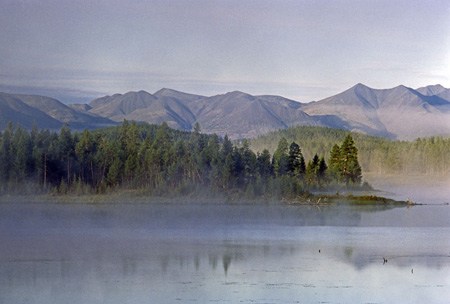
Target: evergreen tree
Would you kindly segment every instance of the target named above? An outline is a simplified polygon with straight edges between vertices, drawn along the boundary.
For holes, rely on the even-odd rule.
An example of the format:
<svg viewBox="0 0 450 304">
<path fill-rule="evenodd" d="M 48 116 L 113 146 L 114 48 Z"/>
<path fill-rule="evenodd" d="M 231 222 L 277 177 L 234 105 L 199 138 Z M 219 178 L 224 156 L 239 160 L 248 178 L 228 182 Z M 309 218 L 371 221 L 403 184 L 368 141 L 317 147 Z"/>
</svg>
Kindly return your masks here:
<svg viewBox="0 0 450 304">
<path fill-rule="evenodd" d="M 18 183 L 22 180 L 28 179 L 31 175 L 33 170 L 32 145 L 30 134 L 22 128 L 17 128 L 14 134 L 13 139 L 12 145 L 13 149 L 11 156 L 11 160 L 13 168 L 12 173 L 16 183 Z"/>
<path fill-rule="evenodd" d="M 206 154 L 207 166 L 209 173 L 207 177 L 208 179 L 208 184 L 216 188 L 219 188 L 219 181 L 221 177 L 220 166 L 221 162 L 220 153 L 220 141 L 218 136 L 215 134 L 209 138 L 207 146 L 205 153 Z"/>
<path fill-rule="evenodd" d="M 326 174 L 326 172 L 328 168 L 326 163 L 324 157 L 321 157 L 319 162 L 317 174 L 317 177 L 319 185 L 321 185 L 325 182 L 327 181 Z"/>
<path fill-rule="evenodd" d="M 225 135 L 220 153 L 220 163 L 221 161 L 220 170 L 222 178 L 221 184 L 221 188 L 226 189 L 227 189 L 231 186 L 233 174 L 233 159 L 232 155 L 233 151 L 233 145 L 229 139 L 227 135 Z"/>
<path fill-rule="evenodd" d="M 332 148 L 331 153 L 330 151 L 329 166 L 329 173 L 331 178 L 335 180 L 340 181 L 342 180 L 341 171 L 342 171 L 341 154 L 341 150 L 338 144 L 335 144 Z"/>
<path fill-rule="evenodd" d="M 288 164 L 289 162 L 289 172 L 291 176 L 301 177 L 305 172 L 305 161 L 301 152 L 299 145 L 294 142 L 293 141 L 289 147 Z"/>
<path fill-rule="evenodd" d="M 347 186 L 351 183 L 356 184 L 360 184 L 362 179 L 361 172 L 361 168 L 358 161 L 358 151 L 354 143 L 352 136 L 349 134 L 344 140 L 341 146 L 340 151 L 340 163 L 341 175 Z"/>
<path fill-rule="evenodd" d="M 106 138 L 102 137 L 97 140 L 98 144 L 97 152 L 94 157 L 94 161 L 97 165 L 99 172 L 99 183 L 104 185 L 108 184 L 115 184 L 118 182 L 118 178 L 112 176 L 117 174 L 112 174 L 110 179 L 107 178 L 109 171 L 115 159 L 115 158 L 119 158 L 117 149 L 119 148 L 119 144 L 115 141 L 111 140 L 107 140 Z"/>
<path fill-rule="evenodd" d="M 229 139 L 227 135 L 224 136 L 221 152 L 223 161 L 229 154 L 231 154 L 233 149 L 233 145 L 231 141 Z"/>
<path fill-rule="evenodd" d="M 287 140 L 284 137 L 279 140 L 278 146 L 274 153 L 272 162 L 276 176 L 281 176 L 286 175 L 289 171 L 289 163 L 288 148 L 288 144 Z"/>
<path fill-rule="evenodd" d="M 12 158 L 13 154 L 12 145 L 12 140 L 14 133 L 14 128 L 12 123 L 10 122 L 7 126 L 6 130 L 2 134 L 1 138 L 0 155 L 0 182 L 4 184 L 9 181 L 12 168 Z"/>
<path fill-rule="evenodd" d="M 253 151 L 250 150 L 249 144 L 248 140 L 244 140 L 242 146 L 240 150 L 241 155 L 242 153 L 242 158 L 244 174 L 244 184 L 246 185 L 253 182 L 256 176 L 255 176 L 257 164 L 257 161 L 256 156 Z"/>
<path fill-rule="evenodd" d="M 57 140 L 51 134 L 48 130 L 40 131 L 40 132 L 33 128 L 32 135 L 32 144 L 33 146 L 32 151 L 32 155 L 34 166 L 33 166 L 35 171 L 34 174 L 37 179 L 37 184 L 42 184 L 44 189 L 48 188 L 47 187 L 48 177 L 48 171 L 49 159 L 51 159 L 50 152 L 50 147 L 54 146 L 51 142 Z"/>
<path fill-rule="evenodd" d="M 92 135 L 88 130 L 84 130 L 78 142 L 75 147 L 75 153 L 77 157 L 80 162 L 80 171 L 82 181 L 94 183 L 94 160 L 96 152 L 96 148 L 95 141 Z"/>
<path fill-rule="evenodd" d="M 260 155 L 258 152 L 257 159 L 257 169 L 260 177 L 266 180 L 273 174 L 273 168 L 271 162 L 271 156 L 268 150 L 264 149 Z"/>
<path fill-rule="evenodd" d="M 312 160 L 309 161 L 307 165 L 306 172 L 306 180 L 309 185 L 314 185 L 318 184 L 318 180 L 319 164 L 320 161 L 318 156 L 319 155 L 315 154 Z"/>
<path fill-rule="evenodd" d="M 107 181 L 109 185 L 113 186 L 113 187 L 118 185 L 119 184 L 121 179 L 120 178 L 122 169 L 121 168 L 121 162 L 119 158 L 117 156 L 113 161 L 110 167 L 109 168 L 107 175 Z"/>
<path fill-rule="evenodd" d="M 66 180 L 66 184 L 70 184 L 72 172 L 72 167 L 73 163 L 72 162 L 75 152 L 74 145 L 74 140 L 70 128 L 65 124 L 60 131 L 58 144 L 58 148 L 60 157 L 59 159 L 63 160 L 65 164 Z"/>
</svg>

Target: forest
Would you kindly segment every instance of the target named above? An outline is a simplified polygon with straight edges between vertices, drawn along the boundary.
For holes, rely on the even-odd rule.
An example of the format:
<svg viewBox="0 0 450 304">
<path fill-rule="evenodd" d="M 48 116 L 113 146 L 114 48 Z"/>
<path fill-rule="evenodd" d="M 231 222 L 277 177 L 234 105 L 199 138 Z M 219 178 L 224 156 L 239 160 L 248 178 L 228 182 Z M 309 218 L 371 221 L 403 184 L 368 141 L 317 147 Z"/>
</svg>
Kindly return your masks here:
<svg viewBox="0 0 450 304">
<path fill-rule="evenodd" d="M 121 126 L 89 131 L 73 132 L 66 125 L 58 132 L 34 128 L 30 131 L 9 124 L 6 130 L 0 133 L 0 193 L 28 193 L 81 194 L 108 193 L 131 189 L 140 190 L 142 194 L 152 196 L 219 195 L 250 198 L 289 199 L 297 197 L 315 189 L 336 189 L 340 187 L 363 188 L 361 167 L 358 161 L 358 150 L 349 132 L 339 142 L 335 142 L 325 154 L 321 149 L 309 157 L 304 157 L 301 146 L 287 136 L 279 139 L 272 155 L 267 148 L 255 153 L 247 140 L 232 142 L 227 136 L 220 138 L 216 135 L 202 134 L 198 123 L 192 132 L 184 132 L 171 129 L 164 123 L 158 126 L 125 121 Z"/>
<path fill-rule="evenodd" d="M 391 140 L 379 137 L 375 137 L 357 133 L 352 133 L 358 152 L 358 159 L 363 172 L 367 174 L 385 175 L 390 174 L 399 175 L 446 176 L 450 176 L 450 138 L 438 136 L 423 138 L 419 138 L 413 141 L 405 141 Z M 261 151 L 266 148 L 271 152 L 275 151 L 277 144 L 281 138 L 285 138 L 289 141 L 296 141 L 302 148 L 303 155 L 307 158 L 311 157 L 315 154 L 323 155 L 325 159 L 329 158 L 333 145 L 338 141 L 342 141 L 350 132 L 342 130 L 318 127 L 313 127 L 297 126 L 264 135 L 250 141 L 250 147 L 255 151 Z"/>
</svg>

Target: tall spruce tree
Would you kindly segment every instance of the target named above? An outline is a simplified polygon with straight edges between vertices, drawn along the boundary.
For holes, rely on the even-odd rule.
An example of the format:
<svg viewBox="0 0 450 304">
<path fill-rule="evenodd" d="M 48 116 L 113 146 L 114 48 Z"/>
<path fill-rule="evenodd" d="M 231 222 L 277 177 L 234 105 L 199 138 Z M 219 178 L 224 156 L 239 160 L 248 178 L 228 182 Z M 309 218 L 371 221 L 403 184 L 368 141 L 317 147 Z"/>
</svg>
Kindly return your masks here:
<svg viewBox="0 0 450 304">
<path fill-rule="evenodd" d="M 314 185 L 318 183 L 318 177 L 319 165 L 320 161 L 318 156 L 319 155 L 315 154 L 312 160 L 309 161 L 307 165 L 306 172 L 306 182 L 311 185 Z"/>
<path fill-rule="evenodd" d="M 264 149 L 260 155 L 258 152 L 257 159 L 257 164 L 258 172 L 261 177 L 261 178 L 266 179 L 270 177 L 273 173 L 273 168 L 271 162 L 271 156 L 268 150 Z"/>
<path fill-rule="evenodd" d="M 72 135 L 71 131 L 67 124 L 61 128 L 58 140 L 59 159 L 64 161 L 65 165 L 66 179 L 66 183 L 70 185 L 73 164 L 73 160 L 75 153 L 75 149 L 74 139 Z"/>
<path fill-rule="evenodd" d="M 319 185 L 321 185 L 325 182 L 327 182 L 327 176 L 326 172 L 328 168 L 328 167 L 325 161 L 324 157 L 321 157 L 319 162 L 317 174 L 318 181 Z"/>
<path fill-rule="evenodd" d="M 273 155 L 273 159 L 272 164 L 273 162 L 274 169 L 276 176 L 281 176 L 286 175 L 289 171 L 289 163 L 288 148 L 288 144 L 287 140 L 283 136 L 280 140 L 277 148 Z"/>
<path fill-rule="evenodd" d="M 361 172 L 361 168 L 358 161 L 358 151 L 354 143 L 352 136 L 350 134 L 346 136 L 340 148 L 340 163 L 341 175 L 344 182 L 348 185 L 352 183 L 355 184 L 360 184 L 362 179 Z"/>
<path fill-rule="evenodd" d="M 329 174 L 331 178 L 337 181 L 341 181 L 342 180 L 341 171 L 341 150 L 339 145 L 335 144 L 332 148 L 331 153 L 330 151 L 329 166 Z"/>
<path fill-rule="evenodd" d="M 305 161 L 300 148 L 298 144 L 294 142 L 293 141 L 289 147 L 288 162 L 289 168 L 289 172 L 291 176 L 301 177 L 305 172 Z"/>
</svg>

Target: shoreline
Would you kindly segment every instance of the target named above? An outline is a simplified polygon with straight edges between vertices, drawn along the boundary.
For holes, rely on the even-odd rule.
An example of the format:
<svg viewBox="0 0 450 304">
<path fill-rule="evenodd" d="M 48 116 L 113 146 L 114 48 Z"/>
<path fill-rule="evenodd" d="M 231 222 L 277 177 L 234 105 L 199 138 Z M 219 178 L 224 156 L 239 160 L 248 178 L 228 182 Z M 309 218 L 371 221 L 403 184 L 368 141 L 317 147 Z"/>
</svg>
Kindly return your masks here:
<svg viewBox="0 0 450 304">
<path fill-rule="evenodd" d="M 194 202 L 198 204 L 217 204 L 240 205 L 266 205 L 270 204 L 293 205 L 316 206 L 324 206 L 342 204 L 347 204 L 363 206 L 366 205 L 371 206 L 375 205 L 386 206 L 403 206 L 408 207 L 418 205 L 422 205 L 409 200 L 397 200 L 382 196 L 375 195 L 366 191 L 350 191 L 343 194 L 337 193 L 333 194 L 323 193 L 308 194 L 294 198 L 283 198 L 279 199 L 263 197 L 255 198 L 248 198 L 235 196 L 217 195 L 210 196 L 197 194 L 183 196 L 179 195 L 169 196 L 163 196 L 147 195 L 138 191 L 119 191 L 121 192 L 106 194 L 84 194 L 80 195 L 72 194 L 48 194 L 26 195 L 9 194 L 0 196 L 0 204 L 37 204 L 42 203 L 65 204 L 87 204 L 99 205 L 118 204 L 128 205 L 137 204 L 190 204 Z"/>
</svg>

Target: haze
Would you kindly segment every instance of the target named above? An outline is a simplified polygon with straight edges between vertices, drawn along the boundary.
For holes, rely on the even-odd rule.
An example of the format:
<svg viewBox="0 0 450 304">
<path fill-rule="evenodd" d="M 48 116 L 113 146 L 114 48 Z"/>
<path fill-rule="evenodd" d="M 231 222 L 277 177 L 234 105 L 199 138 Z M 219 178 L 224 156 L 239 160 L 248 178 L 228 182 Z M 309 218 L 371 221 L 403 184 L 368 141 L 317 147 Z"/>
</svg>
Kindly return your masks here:
<svg viewBox="0 0 450 304">
<path fill-rule="evenodd" d="M 163 87 L 209 95 L 238 90 L 254 94 L 275 94 L 302 101 L 318 100 L 341 91 L 359 82 L 375 88 L 395 87 L 400 83 L 413 88 L 438 83 L 450 88 L 450 3 L 446 1 L 231 1 L 49 1 L 28 1 L 2 0 L 0 15 L 0 92 L 41 94 L 57 98 L 65 102 L 84 101 L 103 95 L 142 89 L 153 92 Z"/>
</svg>

